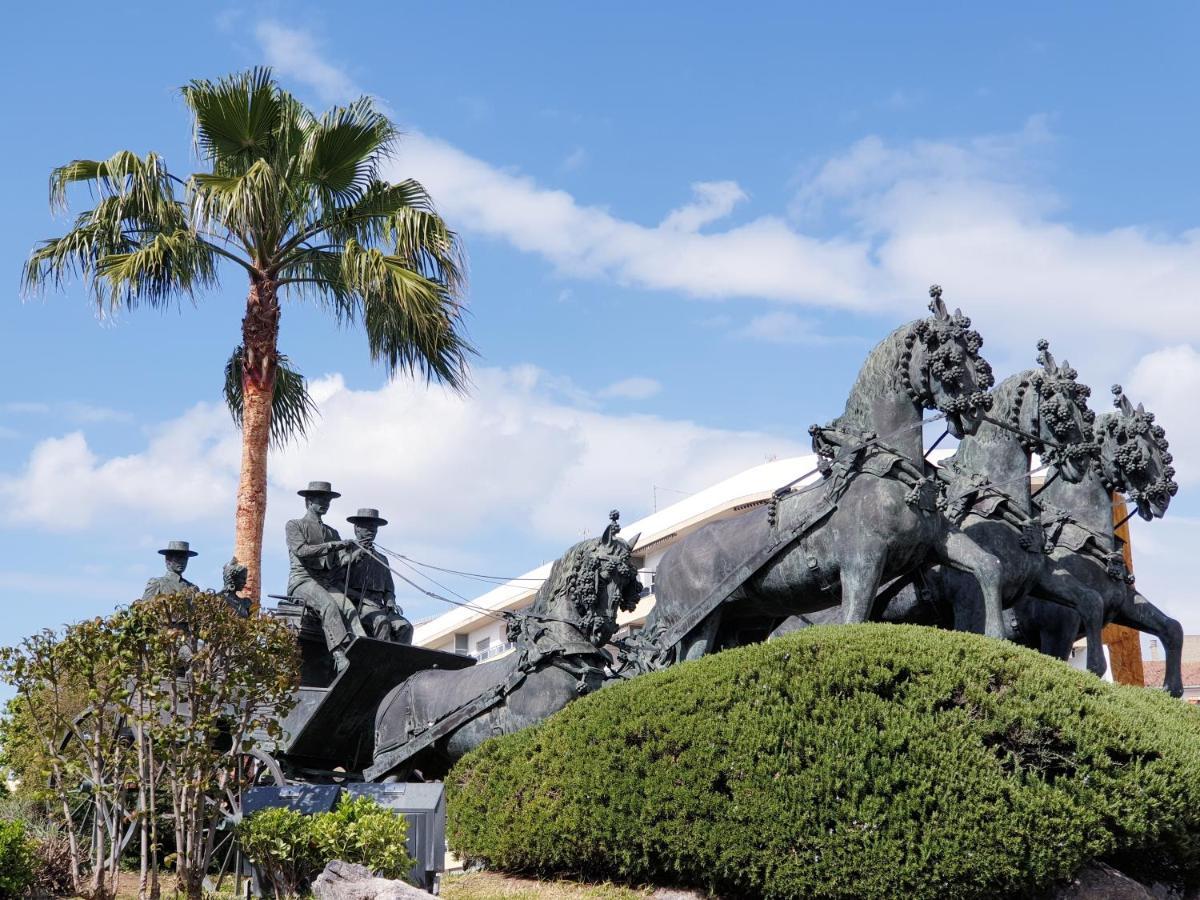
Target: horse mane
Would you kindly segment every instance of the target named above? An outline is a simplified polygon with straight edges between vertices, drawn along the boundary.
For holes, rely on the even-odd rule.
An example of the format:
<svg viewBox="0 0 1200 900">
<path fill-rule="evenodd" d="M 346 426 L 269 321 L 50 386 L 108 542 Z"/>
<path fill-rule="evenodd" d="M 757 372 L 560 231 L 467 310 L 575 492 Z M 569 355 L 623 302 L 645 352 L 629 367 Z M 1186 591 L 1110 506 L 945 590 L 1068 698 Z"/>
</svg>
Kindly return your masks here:
<svg viewBox="0 0 1200 900">
<path fill-rule="evenodd" d="M 843 414 L 833 422 L 834 427 L 845 426 L 860 430 L 868 428 L 873 419 L 872 402 L 905 393 L 906 389 L 902 381 L 900 363 L 906 337 L 922 320 L 916 320 L 899 327 L 877 344 L 867 357 L 848 396 Z"/>
<path fill-rule="evenodd" d="M 553 604 L 564 596 L 577 602 L 585 585 L 591 585 L 591 575 L 600 540 L 593 537 L 575 544 L 553 563 L 550 574 L 537 591 L 530 611 L 537 614 L 546 614 Z"/>
<path fill-rule="evenodd" d="M 1028 369 L 1012 375 L 1002 381 L 991 391 L 994 401 L 991 414 L 993 418 L 1008 422 L 1013 412 L 1014 406 L 1023 402 L 1024 395 L 1029 389 L 1031 380 L 1038 372 L 1034 369 Z M 1013 432 L 985 422 L 976 433 L 964 439 L 962 443 L 972 442 L 982 444 L 1013 441 L 1019 440 Z"/>
</svg>

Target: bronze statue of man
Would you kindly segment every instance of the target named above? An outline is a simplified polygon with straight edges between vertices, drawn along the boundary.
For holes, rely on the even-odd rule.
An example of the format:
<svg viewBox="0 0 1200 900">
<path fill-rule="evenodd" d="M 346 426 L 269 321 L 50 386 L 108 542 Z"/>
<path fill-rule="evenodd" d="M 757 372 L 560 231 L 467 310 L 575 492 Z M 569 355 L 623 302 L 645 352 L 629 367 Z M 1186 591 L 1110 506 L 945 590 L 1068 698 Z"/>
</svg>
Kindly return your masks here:
<svg viewBox="0 0 1200 900">
<path fill-rule="evenodd" d="M 322 516 L 328 512 L 331 501 L 342 495 L 332 490 L 330 482 L 314 481 L 297 493 L 306 499 L 307 512 L 303 517 L 286 523 L 286 536 L 290 560 L 288 595 L 303 602 L 320 617 L 327 647 L 332 654 L 337 672 L 343 671 L 349 662 L 345 652 L 352 638 L 350 629 L 357 616 L 353 603 L 345 596 L 345 570 L 343 566 L 343 552 L 355 547 L 354 542 L 341 539 L 337 531 L 322 521 Z"/>
<path fill-rule="evenodd" d="M 368 636 L 403 644 L 412 644 L 413 626 L 396 605 L 394 583 L 391 571 L 383 557 L 373 546 L 379 527 L 387 524 L 387 520 L 381 517 L 377 509 L 360 507 L 356 515 L 347 519 L 354 527 L 358 547 L 345 556 L 345 563 L 348 568 L 347 596 L 358 605 L 358 613 Z"/>
<path fill-rule="evenodd" d="M 150 579 L 147 583 L 142 600 L 149 600 L 157 596 L 199 592 L 198 587 L 182 577 L 190 559 L 199 554 L 191 549 L 188 541 L 170 541 L 166 547 L 157 551 L 163 556 L 166 570 L 164 575 Z"/>
</svg>

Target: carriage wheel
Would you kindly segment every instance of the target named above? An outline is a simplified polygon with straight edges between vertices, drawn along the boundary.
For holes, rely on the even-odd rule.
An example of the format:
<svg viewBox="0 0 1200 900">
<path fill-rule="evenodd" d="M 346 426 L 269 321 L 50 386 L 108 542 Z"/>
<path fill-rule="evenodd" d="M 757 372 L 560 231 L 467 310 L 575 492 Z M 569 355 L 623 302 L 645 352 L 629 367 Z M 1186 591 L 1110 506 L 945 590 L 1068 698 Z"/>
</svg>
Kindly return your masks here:
<svg viewBox="0 0 1200 900">
<path fill-rule="evenodd" d="M 98 810 L 96 784 L 89 778 L 69 788 L 71 814 L 82 847 L 87 847 L 87 859 L 92 860 L 105 853 L 102 837 L 107 830 L 116 844 L 118 856 L 123 853 L 138 830 L 138 795 L 136 773 L 110 773 L 101 774 L 105 794 L 112 799 L 110 813 L 114 819 L 107 829 L 102 827 Z M 133 735 L 122 718 L 106 723 L 99 720 L 94 710 L 88 708 L 74 720 L 76 732 L 65 735 L 60 743 L 60 750 L 64 750 L 81 736 L 86 740 L 101 727 L 113 729 L 113 737 L 122 742 L 133 743 Z M 137 752 L 130 747 L 127 752 Z"/>
<path fill-rule="evenodd" d="M 205 881 L 205 890 L 219 892 L 226 878 L 233 877 L 235 896 L 242 894 L 242 880 L 246 875 L 244 861 L 237 836 L 237 829 L 243 818 L 243 798 L 248 789 L 260 786 L 282 786 L 288 783 L 279 764 L 268 752 L 256 748 L 236 754 L 230 767 L 216 819 L 216 835 L 214 839 L 213 869 Z"/>
</svg>

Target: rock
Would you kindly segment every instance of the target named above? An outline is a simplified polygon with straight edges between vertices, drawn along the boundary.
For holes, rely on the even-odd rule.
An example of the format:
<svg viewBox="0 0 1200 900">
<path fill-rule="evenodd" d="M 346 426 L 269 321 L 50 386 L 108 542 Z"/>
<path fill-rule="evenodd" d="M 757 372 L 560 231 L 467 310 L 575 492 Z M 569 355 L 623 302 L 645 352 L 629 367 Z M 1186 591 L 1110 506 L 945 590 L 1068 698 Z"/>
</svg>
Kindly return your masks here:
<svg viewBox="0 0 1200 900">
<path fill-rule="evenodd" d="M 313 883 L 312 892 L 316 900 L 428 900 L 430 894 L 405 882 L 376 877 L 365 866 L 338 861 L 331 861 Z"/>
<path fill-rule="evenodd" d="M 1080 871 L 1073 881 L 1055 895 L 1055 900 L 1158 900 L 1162 894 L 1154 892 L 1141 883 L 1102 863 L 1093 862 Z"/>
<path fill-rule="evenodd" d="M 687 890 L 659 888 L 651 895 L 651 900 L 705 900 L 709 896 L 703 893 Z"/>
</svg>

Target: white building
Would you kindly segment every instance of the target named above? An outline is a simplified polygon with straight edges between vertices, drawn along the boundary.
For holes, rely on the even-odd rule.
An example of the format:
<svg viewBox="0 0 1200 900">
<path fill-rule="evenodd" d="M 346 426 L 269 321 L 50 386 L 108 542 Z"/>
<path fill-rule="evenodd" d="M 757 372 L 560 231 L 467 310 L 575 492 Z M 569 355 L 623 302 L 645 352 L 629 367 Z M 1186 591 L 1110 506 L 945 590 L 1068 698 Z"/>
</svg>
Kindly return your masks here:
<svg viewBox="0 0 1200 900">
<path fill-rule="evenodd" d="M 639 535 L 634 557 L 643 581 L 643 598 L 634 612 L 618 614 L 623 633 L 642 624 L 653 605 L 653 573 L 666 550 L 678 540 L 709 522 L 737 515 L 750 508 L 766 503 L 776 489 L 807 474 L 806 484 L 820 479 L 815 473 L 817 459 L 813 454 L 768 462 L 745 471 L 636 521 L 623 524 L 621 534 L 627 538 Z M 529 606 L 538 587 L 549 574 L 551 564 L 547 563 L 470 601 L 472 609 L 461 607 L 415 626 L 414 644 L 435 649 L 472 655 L 481 660 L 493 658 L 513 649 L 506 641 L 503 620 L 488 613 L 525 609 Z"/>
</svg>

